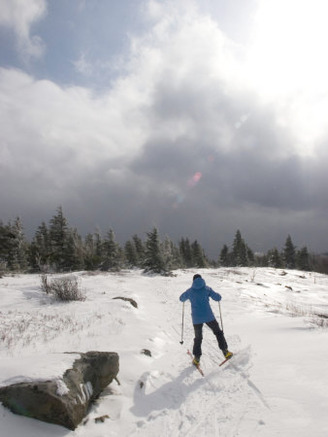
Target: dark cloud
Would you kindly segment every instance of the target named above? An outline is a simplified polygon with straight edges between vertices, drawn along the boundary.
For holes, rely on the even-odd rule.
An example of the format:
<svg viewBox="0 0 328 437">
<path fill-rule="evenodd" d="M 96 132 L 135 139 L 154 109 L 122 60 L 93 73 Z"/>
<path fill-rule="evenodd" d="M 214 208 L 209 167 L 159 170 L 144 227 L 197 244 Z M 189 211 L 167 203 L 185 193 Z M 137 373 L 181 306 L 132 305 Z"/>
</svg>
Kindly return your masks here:
<svg viewBox="0 0 328 437">
<path fill-rule="evenodd" d="M 4 68 L 0 71 L 0 108 L 2 121 L 0 135 L 0 219 L 9 220 L 20 214 L 30 237 L 42 220 L 48 221 L 60 204 L 71 224 L 84 235 L 98 227 L 105 233 L 111 227 L 122 244 L 136 232 L 142 237 L 154 226 L 177 240 L 183 236 L 200 241 L 212 257 L 216 257 L 224 243 L 231 243 L 238 228 L 253 250 L 266 250 L 276 245 L 281 247 L 290 233 L 298 246 L 306 244 L 313 250 L 327 250 L 326 215 L 328 204 L 326 191 L 328 154 L 324 137 L 307 151 L 301 136 L 290 127 L 291 110 L 277 101 L 266 102 L 253 90 L 241 82 L 241 74 L 233 60 L 235 47 L 223 34 L 215 21 L 195 8 L 186 11 L 174 2 L 148 4 L 152 14 L 142 35 L 131 37 L 131 51 L 122 70 L 106 92 L 95 94 L 91 84 L 84 88 L 76 86 L 60 86 L 53 81 L 57 74 L 49 62 L 48 80 L 38 80 L 23 71 Z M 41 35 L 49 50 L 51 35 L 55 35 L 61 18 L 63 2 L 59 2 L 53 29 Z M 91 11 L 91 6 L 83 2 L 75 30 Z M 77 53 L 78 36 L 75 32 L 74 44 L 61 54 L 72 67 L 73 58 L 68 61 L 67 50 Z M 98 54 L 106 48 L 102 45 L 97 52 L 99 71 L 105 72 L 106 58 Z M 67 20 L 62 38 L 72 31 Z M 76 13 L 76 6 L 70 6 L 70 17 Z M 207 1 L 208 10 L 213 10 L 215 3 Z M 89 42 L 94 47 L 97 32 Z M 98 32 L 105 33 L 103 20 Z M 87 33 L 96 28 L 93 20 Z M 47 13 L 51 18 L 53 4 Z M 56 61 L 60 46 L 56 45 Z"/>
</svg>

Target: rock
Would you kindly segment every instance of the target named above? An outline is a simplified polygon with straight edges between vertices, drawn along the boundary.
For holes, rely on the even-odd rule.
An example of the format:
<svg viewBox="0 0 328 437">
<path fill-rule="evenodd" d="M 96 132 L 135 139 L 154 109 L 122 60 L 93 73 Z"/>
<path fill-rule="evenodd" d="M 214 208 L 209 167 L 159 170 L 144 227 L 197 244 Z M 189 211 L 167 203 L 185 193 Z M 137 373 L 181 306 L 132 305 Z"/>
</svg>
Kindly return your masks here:
<svg viewBox="0 0 328 437">
<path fill-rule="evenodd" d="M 68 369 L 61 378 L 57 378 L 54 380 L 44 381 L 24 382 L 15 384 L 0 388 L 0 401 L 14 413 L 30 417 L 47 422 L 60 425 L 72 430 L 76 428 L 85 416 L 92 402 L 99 396 L 103 389 L 115 379 L 119 370 L 119 357 L 117 353 L 113 352 L 89 352 L 80 354 L 81 358 L 75 361 L 72 369 Z"/>
<path fill-rule="evenodd" d="M 150 350 L 146 349 L 142 349 L 141 352 L 141 354 L 143 354 L 149 357 L 153 356 L 152 355 Z"/>
<path fill-rule="evenodd" d="M 122 297 L 115 297 L 112 299 L 119 299 L 130 302 L 133 307 L 138 308 L 138 304 L 137 303 L 134 299 Z"/>
<path fill-rule="evenodd" d="M 95 421 L 95 423 L 104 423 L 106 419 L 107 419 L 111 418 L 106 414 L 106 415 L 101 416 L 94 419 Z"/>
</svg>

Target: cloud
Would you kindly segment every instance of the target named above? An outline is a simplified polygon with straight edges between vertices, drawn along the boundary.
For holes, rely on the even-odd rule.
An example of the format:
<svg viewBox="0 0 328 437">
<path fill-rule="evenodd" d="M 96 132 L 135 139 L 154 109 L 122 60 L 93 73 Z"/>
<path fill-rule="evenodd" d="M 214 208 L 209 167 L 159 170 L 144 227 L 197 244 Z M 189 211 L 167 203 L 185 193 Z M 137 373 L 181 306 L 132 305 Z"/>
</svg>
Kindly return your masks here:
<svg viewBox="0 0 328 437">
<path fill-rule="evenodd" d="M 73 62 L 73 64 L 77 72 L 85 76 L 90 76 L 94 73 L 94 69 L 92 63 L 87 60 L 87 56 L 85 53 L 81 53 L 79 57 L 76 61 Z"/>
<path fill-rule="evenodd" d="M 147 31 L 131 38 L 131 49 L 125 60 L 125 67 L 107 90 L 95 93 L 91 88 L 59 85 L 49 80 L 39 80 L 22 71 L 2 68 L 0 72 L 0 93 L 2 128 L 0 134 L 0 184 L 9 188 L 2 192 L 0 201 L 9 217 L 26 212 L 39 224 L 44 213 L 49 214 L 61 203 L 69 219 L 84 232 L 90 232 L 97 224 L 103 229 L 111 227 L 124 239 L 136 232 L 146 232 L 153 224 L 174 237 L 188 236 L 197 238 L 214 252 L 220 250 L 214 236 L 220 228 L 221 243 L 227 242 L 227 235 L 233 236 L 237 228 L 246 229 L 256 242 L 270 245 L 281 231 L 286 236 L 294 226 L 300 236 L 314 227 L 313 235 L 323 230 L 322 214 L 327 207 L 324 189 L 327 185 L 325 137 L 312 149 L 316 152 L 310 159 L 300 152 L 295 131 L 282 121 L 290 116 L 290 108 L 282 107 L 274 101 L 264 102 L 252 87 L 245 84 L 241 69 L 240 47 L 226 37 L 212 18 L 201 13 L 193 1 L 162 2 L 152 1 L 147 3 Z M 83 54 L 77 66 L 81 72 L 88 73 L 88 59 Z"/>
<path fill-rule="evenodd" d="M 33 35 L 31 31 L 33 24 L 35 23 L 45 16 L 47 8 L 45 0 L 31 0 L 27 2 L 23 0 L 2 0 L 1 4 L 0 25 L 12 29 L 15 34 L 17 41 L 17 46 L 20 56 L 27 61 L 31 58 L 37 58 L 43 55 L 45 48 L 42 39 L 37 35 Z"/>
</svg>

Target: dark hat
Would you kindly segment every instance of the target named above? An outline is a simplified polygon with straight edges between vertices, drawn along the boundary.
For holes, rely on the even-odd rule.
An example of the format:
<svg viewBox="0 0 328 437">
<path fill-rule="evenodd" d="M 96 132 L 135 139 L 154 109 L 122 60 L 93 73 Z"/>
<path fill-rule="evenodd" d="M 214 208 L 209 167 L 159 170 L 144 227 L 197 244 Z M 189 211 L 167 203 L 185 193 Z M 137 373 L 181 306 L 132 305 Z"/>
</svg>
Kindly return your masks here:
<svg viewBox="0 0 328 437">
<path fill-rule="evenodd" d="M 201 278 L 201 275 L 199 274 L 195 274 L 193 277 L 193 281 L 198 278 Z"/>
</svg>

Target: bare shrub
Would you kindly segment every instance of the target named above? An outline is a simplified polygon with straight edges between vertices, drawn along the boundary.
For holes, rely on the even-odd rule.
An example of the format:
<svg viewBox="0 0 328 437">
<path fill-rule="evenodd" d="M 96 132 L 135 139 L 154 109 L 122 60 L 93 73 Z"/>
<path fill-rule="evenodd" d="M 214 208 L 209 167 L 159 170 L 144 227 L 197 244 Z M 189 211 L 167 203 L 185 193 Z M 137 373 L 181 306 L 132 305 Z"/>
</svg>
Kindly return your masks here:
<svg viewBox="0 0 328 437">
<path fill-rule="evenodd" d="M 74 276 L 68 276 L 54 279 L 50 282 L 46 275 L 41 275 L 41 289 L 48 294 L 52 294 L 55 298 L 61 301 L 84 301 L 85 297 L 80 290 L 79 285 L 78 278 Z"/>
</svg>

